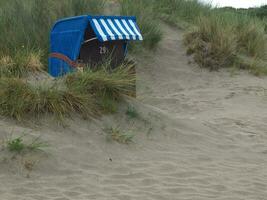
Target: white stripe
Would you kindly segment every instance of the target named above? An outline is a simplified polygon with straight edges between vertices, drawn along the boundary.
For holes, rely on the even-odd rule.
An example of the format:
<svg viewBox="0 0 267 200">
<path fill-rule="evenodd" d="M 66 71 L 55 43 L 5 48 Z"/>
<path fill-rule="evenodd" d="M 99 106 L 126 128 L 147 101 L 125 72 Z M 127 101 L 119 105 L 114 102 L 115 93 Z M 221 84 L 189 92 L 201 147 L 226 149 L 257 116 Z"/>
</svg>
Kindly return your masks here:
<svg viewBox="0 0 267 200">
<path fill-rule="evenodd" d="M 115 23 L 117 24 L 120 29 L 121 32 L 122 30 L 122 33 L 127 37 L 125 38 L 129 40 L 130 39 L 129 35 L 124 29 L 120 23 L 118 19 L 115 19 Z"/>
<path fill-rule="evenodd" d="M 131 20 L 129 20 L 129 22 L 136 34 L 138 35 L 139 39 L 139 40 L 143 40 L 143 38 L 141 34 L 137 29 L 134 22 Z"/>
<path fill-rule="evenodd" d="M 109 19 L 107 20 L 109 24 L 116 33 L 118 35 L 119 39 L 123 39 L 123 37 L 121 33 L 119 31 L 115 26 L 111 20 L 112 19 Z"/>
<path fill-rule="evenodd" d="M 109 35 L 110 37 L 111 35 L 111 39 L 114 40 L 115 40 L 115 37 L 111 30 L 109 28 L 105 21 L 105 20 L 102 19 L 100 20 L 106 30 Z"/>
<path fill-rule="evenodd" d="M 96 19 L 93 19 L 94 24 L 96 27 L 96 28 L 103 40 L 103 41 L 107 41 L 107 37 L 104 33 L 100 25 Z"/>
<path fill-rule="evenodd" d="M 133 32 L 129 26 L 128 25 L 127 23 L 123 18 L 122 21 L 124 25 L 133 37 L 134 40 L 136 40 L 136 34 L 134 33 Z"/>
</svg>

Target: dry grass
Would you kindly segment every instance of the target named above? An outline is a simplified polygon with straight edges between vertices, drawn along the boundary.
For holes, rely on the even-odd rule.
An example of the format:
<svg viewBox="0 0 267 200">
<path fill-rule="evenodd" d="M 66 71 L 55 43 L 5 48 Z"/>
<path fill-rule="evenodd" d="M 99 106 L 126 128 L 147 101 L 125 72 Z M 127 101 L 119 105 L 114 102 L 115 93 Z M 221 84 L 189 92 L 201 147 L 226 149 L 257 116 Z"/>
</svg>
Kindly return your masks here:
<svg viewBox="0 0 267 200">
<path fill-rule="evenodd" d="M 185 43 L 188 48 L 187 53 L 194 56 L 195 61 L 202 67 L 206 67 L 212 70 L 217 70 L 223 67 L 231 67 L 236 66 L 242 69 L 247 69 L 256 75 L 266 74 L 267 58 L 266 50 L 267 40 L 261 21 L 247 16 L 241 16 L 230 13 L 215 13 L 209 17 L 200 17 L 197 23 L 197 27 L 185 36 Z"/>
<path fill-rule="evenodd" d="M 142 33 L 144 40 L 141 44 L 133 44 L 133 47 L 135 47 L 135 52 L 141 52 L 141 48 L 136 48 L 141 45 L 147 49 L 151 50 L 155 49 L 162 38 L 162 32 L 160 28 L 158 19 L 155 16 L 155 14 L 153 8 L 153 1 L 149 0 L 120 0 L 121 8 L 121 15 L 137 16 L 138 24 Z"/>
<path fill-rule="evenodd" d="M 218 69 L 222 67 L 228 67 L 233 65 L 235 59 L 237 43 L 234 36 L 232 35 L 233 29 L 231 26 L 227 26 L 225 21 L 221 18 L 215 19 L 217 18 L 200 17 L 198 23 L 200 26 L 194 31 L 190 33 L 185 36 L 185 43 L 188 47 L 187 54 L 194 54 L 195 61 L 202 67 L 207 67 L 212 70 Z M 223 29 L 220 27 L 226 27 Z"/>
<path fill-rule="evenodd" d="M 18 120 L 23 120 L 29 117 L 39 117 L 43 114 L 51 114 L 57 117 L 57 119 L 63 119 L 63 117 L 68 116 L 75 112 L 84 115 L 93 114 L 94 112 L 92 100 L 89 95 L 84 95 L 76 93 L 72 91 L 61 90 L 55 86 L 51 86 L 33 87 L 28 83 L 22 80 L 15 78 L 0 78 L 0 114 L 6 116 L 14 118 Z"/>
<path fill-rule="evenodd" d="M 133 71 L 134 66 L 127 66 L 123 65 L 113 70 L 110 70 L 102 66 L 99 70 L 95 71 L 88 70 L 83 72 L 79 72 L 67 75 L 65 79 L 65 82 L 69 90 L 78 92 L 82 94 L 89 94 L 95 99 L 96 105 L 98 109 L 105 113 L 113 113 L 117 111 L 117 106 L 118 102 L 122 99 L 123 95 L 135 96 L 135 91 L 136 75 Z"/>
<path fill-rule="evenodd" d="M 211 6 L 202 4 L 197 0 L 192 0 L 188 1 L 182 0 L 155 0 L 153 5 L 154 7 L 154 11 L 155 15 L 167 23 L 171 25 L 175 25 L 181 28 L 185 28 L 189 26 L 189 23 L 194 24 L 196 20 L 199 16 L 207 16 L 210 14 L 211 10 Z"/>
<path fill-rule="evenodd" d="M 81 93 L 89 93 L 94 96 L 108 96 L 112 98 L 117 99 L 123 95 L 134 95 L 135 91 L 133 90 L 135 86 L 136 74 L 132 72 L 134 66 L 125 66 L 123 65 L 113 70 L 110 70 L 102 66 L 98 71 L 87 70 L 83 72 L 79 72 L 67 75 L 66 78 L 66 84 L 69 89 L 73 91 L 78 91 Z"/>
<path fill-rule="evenodd" d="M 49 50 L 49 33 L 55 21 L 61 18 L 78 15 L 91 14 L 101 14 L 104 6 L 105 0 L 66 0 L 62 1 L 46 0 L 28 0 L 24 1 L 20 0 L 0 0 L 0 27 L 1 31 L 0 44 L 0 55 L 14 55 L 16 51 L 21 49 L 23 47 L 27 49 L 37 50 L 40 49 L 44 52 L 42 60 L 46 64 Z"/>
<path fill-rule="evenodd" d="M 60 120 L 67 116 L 71 116 L 72 113 L 78 113 L 83 117 L 94 116 L 98 115 L 99 111 L 111 113 L 116 112 L 117 108 L 117 103 L 122 99 L 123 95 L 135 95 L 135 74 L 131 72 L 133 66 L 122 66 L 112 71 L 103 68 L 96 71 L 89 70 L 84 72 L 78 72 L 70 74 L 63 78 L 63 82 L 58 81 L 51 85 L 34 86 L 26 81 L 19 78 L 0 78 L 0 114 L 6 116 L 14 118 L 18 120 L 23 120 L 31 116 L 38 118 L 44 114 L 50 114 Z M 4 58 L 7 60 L 10 58 Z"/>
<path fill-rule="evenodd" d="M 17 50 L 13 56 L 5 55 L 1 56 L 0 59 L 0 77 L 21 77 L 25 76 L 30 73 L 44 70 L 44 67 L 41 61 L 42 54 L 41 51 L 37 51 L 19 50 L 18 52 Z"/>
</svg>

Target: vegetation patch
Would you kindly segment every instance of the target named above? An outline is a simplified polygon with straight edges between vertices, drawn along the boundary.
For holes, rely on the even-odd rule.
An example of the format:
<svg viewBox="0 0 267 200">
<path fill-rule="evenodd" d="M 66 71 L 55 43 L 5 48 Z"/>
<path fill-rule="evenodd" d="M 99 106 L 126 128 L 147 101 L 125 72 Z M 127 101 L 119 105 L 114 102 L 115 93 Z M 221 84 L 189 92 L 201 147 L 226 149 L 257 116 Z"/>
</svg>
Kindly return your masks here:
<svg viewBox="0 0 267 200">
<path fill-rule="evenodd" d="M 131 105 L 130 105 L 127 107 L 126 114 L 128 117 L 133 119 L 134 118 L 138 118 L 139 116 L 139 114 L 135 107 Z"/>
<path fill-rule="evenodd" d="M 18 78 L 9 78 L 4 77 L 0 78 L 0 114 L 6 116 L 14 118 L 18 120 L 23 120 L 29 117 L 34 117 L 38 118 L 44 114 L 50 114 L 60 120 L 63 120 L 65 116 L 70 116 L 74 113 L 78 113 L 83 117 L 94 116 L 98 115 L 100 110 L 106 113 L 112 113 L 116 112 L 118 102 L 121 101 L 124 95 L 135 96 L 135 73 L 132 73 L 132 66 L 122 66 L 112 70 L 102 68 L 95 71 L 89 70 L 82 72 L 77 72 L 67 75 L 61 79 L 53 83 L 36 86 L 29 83 L 25 80 Z"/>
<path fill-rule="evenodd" d="M 24 81 L 20 79 L 16 78 L 0 78 L 0 114 L 6 116 L 14 118 L 18 120 L 22 120 L 30 116 L 38 117 L 42 114 L 51 114 L 55 116 L 59 119 L 63 119 L 64 116 L 68 116 L 72 113 L 75 112 L 86 115 L 92 114 L 92 101 L 89 95 L 79 94 L 72 91 L 64 90 L 59 88 L 55 86 L 45 86 L 35 87 Z"/>
<path fill-rule="evenodd" d="M 10 1 L 6 0 L 0 0 L 0 27 L 1 31 L 0 44 L 0 55 L 4 56 L 9 55 L 15 55 L 17 50 L 22 48 L 34 50 L 38 50 L 40 49 L 43 51 L 42 62 L 46 64 L 49 50 L 49 37 L 50 31 L 55 21 L 61 18 L 79 15 L 90 14 L 101 14 L 104 6 L 105 0 L 66 0 L 58 2 L 53 0 L 26 0 L 28 1 L 14 0 Z"/>
<path fill-rule="evenodd" d="M 196 20 L 199 16 L 208 16 L 211 12 L 211 6 L 202 4 L 197 0 L 192 0 L 188 1 L 184 0 L 154 0 L 153 9 L 156 16 L 160 19 L 171 25 L 175 25 L 181 28 L 187 28 L 190 24 L 194 24 Z"/>
<path fill-rule="evenodd" d="M 119 143 L 126 144 L 128 144 L 132 142 L 134 137 L 134 134 L 133 134 L 129 132 L 126 133 L 121 131 L 118 127 L 110 127 L 112 128 L 108 128 L 104 131 L 107 133 L 107 137 L 109 140 L 113 140 Z"/>
<path fill-rule="evenodd" d="M 27 143 L 23 140 L 23 136 L 19 137 L 18 137 L 8 140 L 7 143 L 7 149 L 11 152 L 19 153 L 27 151 L 33 151 L 44 150 L 42 149 L 48 147 L 48 144 L 41 141 L 40 142 L 40 138 L 38 137 L 32 140 L 31 142 Z"/>
<path fill-rule="evenodd" d="M 45 69 L 41 61 L 42 54 L 41 51 L 30 51 L 25 49 L 21 49 L 21 50 L 16 51 L 14 55 L 12 56 L 6 55 L 0 56 L 0 78 L 3 77 L 19 77 L 17 78 L 23 77 L 30 73 L 39 72 Z"/>
<path fill-rule="evenodd" d="M 215 12 L 209 16 L 200 16 L 196 24 L 197 26 L 185 36 L 185 43 L 188 47 L 187 52 L 189 55 L 193 55 L 195 60 L 200 66 L 209 68 L 211 70 L 217 70 L 224 67 L 231 67 L 235 66 L 241 69 L 248 69 L 253 73 L 258 75 L 262 74 L 266 74 L 264 69 L 267 64 L 267 48 L 267 38 L 264 29 L 263 23 L 258 19 L 243 15 L 241 16 L 234 13 L 224 12 L 226 13 L 217 13 Z M 249 59 L 250 63 L 246 63 Z M 258 69 L 262 68 L 262 70 Z"/>
<path fill-rule="evenodd" d="M 142 43 L 138 44 L 133 44 L 133 49 L 136 52 L 140 51 L 140 45 L 146 48 L 151 50 L 155 49 L 162 38 L 162 32 L 160 28 L 158 19 L 155 16 L 153 8 L 153 1 L 147 0 L 135 0 L 137 1 L 129 0 L 120 0 L 121 8 L 121 14 L 123 15 L 136 16 L 138 20 L 138 24 L 141 30 L 144 40 Z"/>
<path fill-rule="evenodd" d="M 66 79 L 66 84 L 69 90 L 77 92 L 81 94 L 89 94 L 95 99 L 95 103 L 97 104 L 99 108 L 105 112 L 115 112 L 117 109 L 117 102 L 122 99 L 123 95 L 134 96 L 135 94 L 135 90 L 136 74 L 132 72 L 134 66 L 127 66 L 123 65 L 113 70 L 103 67 L 96 71 L 88 70 L 67 75 L 65 81 Z"/>
</svg>

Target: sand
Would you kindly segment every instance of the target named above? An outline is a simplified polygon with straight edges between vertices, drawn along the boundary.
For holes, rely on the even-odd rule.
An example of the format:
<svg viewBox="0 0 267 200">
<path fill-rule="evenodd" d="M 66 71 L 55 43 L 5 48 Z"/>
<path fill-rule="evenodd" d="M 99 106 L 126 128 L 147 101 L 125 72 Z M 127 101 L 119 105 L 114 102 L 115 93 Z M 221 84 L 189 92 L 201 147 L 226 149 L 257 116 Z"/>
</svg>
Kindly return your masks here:
<svg viewBox="0 0 267 200">
<path fill-rule="evenodd" d="M 164 38 L 156 52 L 148 57 L 139 59 L 137 72 L 138 78 L 138 96 L 136 100 L 128 100 L 138 111 L 141 117 L 134 119 L 130 119 L 124 114 L 128 104 L 122 105 L 118 114 L 90 120 L 83 120 L 76 118 L 66 121 L 64 126 L 55 124 L 48 116 L 40 123 L 17 123 L 4 118 L 0 119 L 0 140 L 7 138 L 10 133 L 14 135 L 27 134 L 27 138 L 39 136 L 50 145 L 45 151 L 15 156 L 2 149 L 0 153 L 0 200 L 113 200 L 205 200 L 209 199 L 228 200 L 267 200 L 267 78 L 259 78 L 244 72 L 233 73 L 228 70 L 217 72 L 210 72 L 193 64 L 189 64 L 190 60 L 185 54 L 185 49 L 182 43 L 182 32 L 164 25 Z M 130 131 L 135 134 L 134 142 L 128 145 L 122 144 L 107 140 L 104 128 L 117 125 L 121 130 Z M 33 166 L 26 169 L 27 163 L 33 163 Z"/>
</svg>

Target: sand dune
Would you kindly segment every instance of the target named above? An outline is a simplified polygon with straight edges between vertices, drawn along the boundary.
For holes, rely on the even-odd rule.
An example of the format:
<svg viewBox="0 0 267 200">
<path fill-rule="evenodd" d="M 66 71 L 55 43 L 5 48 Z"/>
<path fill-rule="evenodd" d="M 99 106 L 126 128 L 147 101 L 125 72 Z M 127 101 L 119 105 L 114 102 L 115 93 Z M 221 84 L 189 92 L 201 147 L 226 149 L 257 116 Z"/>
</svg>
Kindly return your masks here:
<svg viewBox="0 0 267 200">
<path fill-rule="evenodd" d="M 141 115 L 140 119 L 128 119 L 125 113 L 126 105 L 122 105 L 118 114 L 88 121 L 77 119 L 66 121 L 67 127 L 58 126 L 49 119 L 44 119 L 41 124 L 30 123 L 22 125 L 5 119 L 0 120 L 0 135 L 2 139 L 12 132 L 16 135 L 26 133 L 30 136 L 39 136 L 51 145 L 43 152 L 36 152 L 26 156 L 13 156 L 5 151 L 0 151 L 0 200 L 86 200 L 90 199 L 105 200 L 135 200 L 139 199 L 146 200 L 205 200 L 209 199 L 230 200 L 262 200 L 267 199 L 267 99 L 267 79 L 255 77 L 244 72 L 234 75 L 227 71 L 211 72 L 200 68 L 193 64 L 188 64 L 189 58 L 185 56 L 185 50 L 182 44 L 182 32 L 165 26 L 164 38 L 157 52 L 149 58 L 144 59 L 140 58 L 138 66 L 138 100 L 129 100 L 136 108 Z M 134 143 L 127 145 L 107 141 L 103 128 L 118 125 L 122 130 L 131 131 L 135 134 Z M 27 170 L 23 166 L 27 160 L 36 161 L 32 170 Z"/>
</svg>

